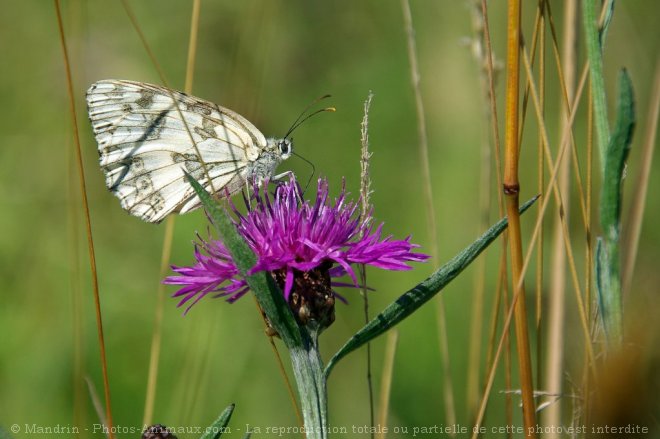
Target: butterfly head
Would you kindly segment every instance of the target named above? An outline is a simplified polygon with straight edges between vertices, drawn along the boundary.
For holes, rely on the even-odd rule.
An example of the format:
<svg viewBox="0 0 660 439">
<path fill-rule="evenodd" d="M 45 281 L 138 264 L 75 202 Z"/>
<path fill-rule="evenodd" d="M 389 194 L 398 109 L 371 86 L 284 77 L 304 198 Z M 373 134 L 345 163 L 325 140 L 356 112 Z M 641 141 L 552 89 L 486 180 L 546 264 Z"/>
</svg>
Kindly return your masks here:
<svg viewBox="0 0 660 439">
<path fill-rule="evenodd" d="M 287 138 L 282 139 L 275 140 L 276 153 L 280 156 L 282 160 L 288 159 L 291 155 L 293 151 L 293 147 L 292 140 Z"/>
</svg>

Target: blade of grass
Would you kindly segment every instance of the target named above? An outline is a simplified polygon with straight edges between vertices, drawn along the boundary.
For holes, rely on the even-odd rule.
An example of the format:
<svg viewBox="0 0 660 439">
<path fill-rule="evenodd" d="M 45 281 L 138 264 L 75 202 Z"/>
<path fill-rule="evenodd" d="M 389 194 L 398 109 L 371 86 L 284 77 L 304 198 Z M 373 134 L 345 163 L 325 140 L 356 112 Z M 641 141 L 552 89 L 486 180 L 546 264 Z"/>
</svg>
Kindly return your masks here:
<svg viewBox="0 0 660 439">
<path fill-rule="evenodd" d="M 486 0 L 481 0 L 481 6 L 484 30 L 484 38 L 486 49 L 489 97 L 491 112 L 491 127 L 493 135 L 496 184 L 496 188 L 501 188 L 503 179 L 502 170 L 498 110 L 497 112 L 495 85 L 495 70 L 488 15 L 488 8 Z M 493 369 L 493 354 L 499 318 L 499 310 L 502 304 L 507 308 L 508 294 L 507 260 L 508 232 L 504 231 L 501 241 L 502 250 L 500 255 L 495 303 L 493 307 L 489 335 L 488 349 L 486 353 L 486 369 Z M 512 401 L 509 393 L 505 397 L 505 408 L 508 426 L 512 423 Z M 505 215 L 504 198 L 501 190 L 496 190 L 498 211 L 501 218 Z M 510 370 L 508 366 L 510 362 L 510 349 L 507 349 L 506 361 L 507 365 L 505 375 L 506 387 L 511 389 Z"/>
<path fill-rule="evenodd" d="M 162 325 L 165 297 L 165 287 L 160 281 L 157 290 L 152 337 L 150 349 L 149 366 L 147 377 L 147 384 L 145 394 L 145 403 L 143 417 L 143 425 L 150 425 L 152 421 L 158 376 L 160 354 L 162 341 Z M 165 230 L 161 255 L 160 272 L 160 279 L 164 278 L 169 267 L 175 220 L 175 216 L 169 216 L 165 222 Z"/>
<path fill-rule="evenodd" d="M 198 355 L 194 355 L 195 358 L 190 362 L 190 369 L 185 371 L 184 377 L 186 389 L 185 398 L 178 402 L 178 409 L 183 422 L 192 423 L 198 419 L 198 412 L 206 406 L 209 398 L 213 399 L 215 395 L 208 385 L 213 355 L 216 355 L 217 349 L 217 341 L 216 337 L 218 324 L 220 319 L 216 318 L 209 318 L 195 324 L 194 333 L 194 338 L 190 338 L 196 344 L 191 348 L 192 352 L 201 352 L 204 354 Z"/>
<path fill-rule="evenodd" d="M 162 325 L 165 297 L 165 285 L 159 281 L 157 289 L 157 300 L 154 315 L 154 326 L 151 343 L 150 352 L 149 369 L 147 377 L 147 385 L 145 395 L 145 405 L 143 417 L 143 425 L 150 425 L 153 414 L 159 368 L 159 363 L 162 340 Z M 194 74 L 194 67 L 201 0 L 194 0 L 192 9 L 186 75 L 184 91 L 191 94 Z M 160 273 L 159 279 L 163 279 L 169 269 L 175 221 L 175 216 L 171 215 L 166 220 L 161 256 Z M 151 51 L 147 45 L 147 52 Z M 142 41 L 146 44 L 146 39 Z"/>
<path fill-rule="evenodd" d="M 89 396 L 91 402 L 98 420 L 101 425 L 107 425 L 105 419 L 104 408 L 93 381 L 89 376 L 85 376 L 85 382 Z"/>
<path fill-rule="evenodd" d="M 542 300 L 544 272 L 544 235 L 543 231 L 545 227 L 544 219 L 538 209 L 536 220 L 539 224 L 541 230 L 535 243 L 536 247 L 536 253 L 535 300 L 535 312 L 536 348 L 536 360 L 537 364 L 536 375 L 536 388 L 541 388 L 540 384 L 543 379 L 543 371 L 542 367 L 543 349 L 542 326 L 544 309 Z M 537 6 L 539 18 L 538 28 L 539 62 L 538 66 L 539 78 L 539 101 L 543 115 L 545 118 L 546 70 L 546 27 L 547 1 L 541 0 Z M 545 191 L 544 185 L 545 175 L 543 151 L 543 136 L 539 129 L 536 148 L 537 160 L 537 192 L 543 196 Z M 537 34 L 535 26 L 535 36 Z"/>
<path fill-rule="evenodd" d="M 487 228 L 490 221 L 490 216 L 492 185 L 492 159 L 494 147 L 491 140 L 490 122 L 493 117 L 490 104 L 494 98 L 490 94 L 489 54 L 484 47 L 486 37 L 485 32 L 486 27 L 482 9 L 479 0 L 473 0 L 470 6 L 472 28 L 473 36 L 471 45 L 474 59 L 479 67 L 479 80 L 482 91 L 484 108 L 483 113 L 484 118 L 482 140 L 480 150 L 481 157 L 479 171 L 479 231 Z M 481 362 L 484 303 L 486 287 L 486 257 L 475 261 L 473 295 L 470 316 L 470 336 L 467 373 L 466 398 L 466 408 L 471 417 L 476 408 L 479 396 L 479 373 Z"/>
<path fill-rule="evenodd" d="M 575 292 L 582 327 L 585 339 L 585 344 L 590 353 L 590 358 L 594 359 L 593 350 L 591 344 L 585 307 L 577 274 L 576 264 L 571 245 L 570 232 L 566 222 L 561 215 L 559 219 L 563 230 L 564 247 L 567 253 L 568 263 Z M 565 152 L 569 145 L 568 140 L 571 132 L 569 128 L 563 133 L 556 161 L 553 161 L 549 148 L 548 136 L 544 124 L 540 124 L 539 127 L 544 140 L 544 151 L 546 155 L 546 161 L 551 170 L 546 192 L 552 192 L 555 202 L 559 210 L 563 209 L 563 203 L 561 195 L 556 185 L 559 167 Z M 535 90 L 534 81 L 526 53 L 523 49 L 523 58 L 528 80 L 532 83 L 530 88 L 532 100 L 537 116 L 541 120 L 541 111 L 538 97 Z M 574 103 L 569 108 L 571 109 L 567 127 L 570 128 L 573 124 L 577 106 L 586 82 L 586 69 L 580 80 Z M 522 275 L 523 277 L 531 260 L 532 253 L 528 251 L 523 264 Z M 535 242 L 537 236 L 540 232 L 540 224 L 536 222 L 530 241 Z M 547 208 L 550 197 L 544 197 L 540 209 L 543 217 Z M 593 369 L 593 361 L 589 363 Z"/>
<path fill-rule="evenodd" d="M 202 435 L 200 439 L 217 439 L 221 437 L 223 432 L 228 431 L 227 426 L 230 420 L 234 410 L 235 406 L 234 404 L 230 404 L 220 415 L 211 425 L 212 426 L 207 427 L 206 432 Z"/>
<path fill-rule="evenodd" d="M 72 321 L 73 341 L 72 398 L 73 424 L 81 428 L 89 423 L 86 420 L 85 374 L 86 366 L 86 340 L 84 320 L 84 296 L 83 277 L 81 260 L 81 246 L 80 237 L 82 233 L 79 214 L 81 207 L 78 184 L 78 177 L 76 170 L 74 144 L 71 140 L 67 153 L 68 158 L 66 172 L 67 176 L 68 216 L 68 240 Z"/>
<path fill-rule="evenodd" d="M 420 74 L 418 64 L 415 38 L 409 0 L 401 0 L 401 4 L 406 32 L 407 40 L 407 49 L 411 73 L 411 81 L 414 94 L 418 127 L 420 161 L 422 169 L 423 187 L 427 217 L 427 224 L 431 245 L 429 246 L 432 259 L 437 261 L 439 257 L 438 239 L 437 232 L 438 228 L 434 208 L 434 200 L 432 188 L 425 114 L 420 87 Z M 436 313 L 439 347 L 441 355 L 445 420 L 446 424 L 456 424 L 456 418 L 453 385 L 451 378 L 447 330 L 446 315 L 443 298 L 441 297 L 436 300 Z M 454 436 L 451 432 L 449 436 Z"/>
<path fill-rule="evenodd" d="M 546 337 L 547 345 L 545 356 L 545 366 L 546 376 L 537 378 L 539 383 L 538 388 L 542 388 L 553 394 L 561 394 L 563 374 L 566 297 L 566 253 L 562 222 L 568 220 L 570 213 L 570 160 L 563 160 L 560 165 L 558 179 L 558 190 L 563 196 L 563 204 L 560 209 L 552 227 L 551 249 L 550 284 L 547 331 Z M 559 119 L 561 122 L 560 133 L 572 131 L 568 125 L 569 106 L 575 96 L 577 60 L 577 38 L 579 26 L 578 7 L 578 0 L 569 0 L 564 3 L 564 11 L 562 43 L 561 64 L 558 68 L 562 73 L 563 97 L 566 105 L 561 106 Z M 544 425 L 551 426 L 561 425 L 561 398 L 544 410 Z M 543 333 L 539 326 L 538 334 L 540 341 Z M 539 357 L 538 361 L 539 369 L 544 363 Z M 538 154 L 544 154 L 541 149 Z M 539 254 L 543 253 L 539 247 Z M 538 343 L 541 350 L 542 343 Z"/>
<path fill-rule="evenodd" d="M 479 437 L 485 415 L 487 404 L 494 382 L 495 376 L 501 355 L 505 347 L 505 342 L 509 340 L 508 336 L 511 322 L 513 318 L 515 307 L 516 296 L 514 295 L 513 299 L 514 303 L 510 306 L 506 312 L 501 334 L 497 345 L 492 363 L 488 372 L 484 391 L 477 415 L 473 425 L 471 439 L 476 439 Z M 510 367 L 509 362 L 505 361 L 505 367 Z M 510 384 L 507 380 L 507 388 L 511 388 Z M 507 419 L 507 422 L 512 422 L 512 419 Z M 509 349 L 508 342 L 505 348 Z M 511 400 L 508 398 L 507 403 Z"/>
<path fill-rule="evenodd" d="M 194 79 L 195 65 L 197 50 L 197 40 L 199 32 L 199 21 L 201 5 L 201 0 L 193 0 L 189 37 L 188 52 L 187 56 L 186 71 L 184 89 L 185 93 L 191 93 Z"/>
<path fill-rule="evenodd" d="M 389 305 L 379 314 L 347 341 L 330 360 L 325 370 L 326 378 L 335 366 L 344 357 L 351 352 L 382 334 L 402 321 L 413 313 L 425 303 L 431 299 L 456 277 L 489 245 L 505 230 L 508 224 L 508 218 L 503 218 L 495 224 L 474 242 L 416 286 L 402 295 L 395 301 Z M 524 212 L 539 198 L 535 196 L 520 207 L 520 213 Z"/>
<path fill-rule="evenodd" d="M 388 417 L 391 387 L 394 363 L 397 347 L 398 335 L 398 331 L 395 329 L 388 333 L 383 364 L 380 391 L 379 413 L 378 418 L 379 432 L 378 439 L 386 439 Z"/>
<path fill-rule="evenodd" d="M 76 160 L 75 146 L 71 134 L 67 138 L 66 162 L 67 198 L 67 242 L 71 308 L 72 350 L 71 386 L 72 402 L 71 407 L 73 424 L 81 430 L 88 424 L 87 399 L 85 379 L 87 356 L 85 316 L 85 293 L 81 252 L 81 238 L 83 234 L 80 215 L 81 206 Z M 77 2 L 68 4 L 67 8 L 69 20 L 69 46 L 70 60 L 75 74 L 76 59 L 80 59 L 82 47 L 80 42 L 84 41 L 83 30 L 83 5 Z"/>
<path fill-rule="evenodd" d="M 486 53 L 488 80 L 488 88 L 490 105 L 491 121 L 493 140 L 495 150 L 493 155 L 495 159 L 495 171 L 497 187 L 502 187 L 502 173 L 501 152 L 499 126 L 495 87 L 495 69 L 493 57 L 492 45 L 490 35 L 487 4 L 486 0 L 481 0 L 481 4 L 484 30 L 484 37 L 486 48 Z M 504 216 L 504 203 L 502 191 L 497 190 L 496 193 L 498 197 L 498 211 L 500 216 Z M 506 250 L 506 243 L 503 243 L 503 249 Z"/>
<path fill-rule="evenodd" d="M 70 115 L 72 120 L 72 131 L 74 136 L 77 170 L 79 175 L 81 196 L 85 221 L 88 249 L 93 291 L 97 329 L 105 397 L 105 416 L 109 439 L 113 439 L 114 435 L 113 430 L 111 401 L 102 318 L 96 260 L 87 195 L 81 146 L 78 127 L 72 76 L 62 18 L 59 0 L 54 0 L 59 36 L 64 62 Z"/>
<path fill-rule="evenodd" d="M 561 54 L 558 46 L 559 44 L 552 14 L 552 9 L 549 2 L 547 5 L 548 17 L 552 38 L 552 44 L 553 54 L 556 62 L 557 74 L 562 99 L 561 102 L 562 105 L 560 138 L 562 142 L 559 147 L 565 142 L 571 141 L 571 147 L 570 147 L 574 171 L 572 175 L 575 179 L 575 184 L 578 194 L 577 200 L 579 200 L 580 210 L 586 229 L 588 213 L 586 207 L 586 197 L 581 175 L 578 157 L 578 153 L 572 129 L 568 123 L 572 109 L 572 102 L 575 96 L 575 87 L 578 82 L 575 78 L 565 77 L 563 57 L 565 59 L 565 49 Z M 582 75 L 587 75 L 589 65 L 585 65 L 582 71 Z M 570 38 L 570 36 L 566 36 L 561 39 Z"/>
</svg>

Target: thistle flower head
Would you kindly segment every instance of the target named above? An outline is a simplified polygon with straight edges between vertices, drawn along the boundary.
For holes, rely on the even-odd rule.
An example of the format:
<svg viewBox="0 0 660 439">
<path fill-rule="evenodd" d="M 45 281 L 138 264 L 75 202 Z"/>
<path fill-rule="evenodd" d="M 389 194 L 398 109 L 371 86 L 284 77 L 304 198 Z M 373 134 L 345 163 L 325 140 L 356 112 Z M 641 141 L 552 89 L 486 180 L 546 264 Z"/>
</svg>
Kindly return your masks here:
<svg viewBox="0 0 660 439">
<path fill-rule="evenodd" d="M 425 261 L 429 256 L 411 251 L 419 246 L 411 243 L 409 237 L 403 240 L 395 240 L 390 236 L 382 238 L 382 224 L 373 229 L 371 213 L 362 218 L 357 214 L 358 204 L 346 200 L 345 187 L 333 202 L 329 201 L 327 181 L 319 178 L 315 202 L 302 201 L 301 191 L 293 176 L 287 181 L 277 187 L 274 196 L 268 194 L 266 184 L 262 190 L 255 189 L 255 201 L 244 216 L 234 209 L 236 227 L 256 255 L 258 261 L 248 274 L 260 271 L 269 271 L 282 289 L 285 298 L 292 307 L 297 318 L 304 323 L 307 318 L 318 318 L 317 308 L 326 309 L 330 323 L 333 317 L 335 293 L 332 286 L 359 286 L 353 264 L 364 264 L 388 270 L 409 270 L 409 261 Z M 226 297 L 229 302 L 234 302 L 248 292 L 248 287 L 222 241 L 199 239 L 194 252 L 196 263 L 192 266 L 173 266 L 176 275 L 165 278 L 165 284 L 183 285 L 173 296 L 181 298 L 179 306 L 188 304 L 188 309 L 209 293 L 216 297 Z M 353 282 L 346 284 L 334 280 L 347 274 Z"/>
</svg>

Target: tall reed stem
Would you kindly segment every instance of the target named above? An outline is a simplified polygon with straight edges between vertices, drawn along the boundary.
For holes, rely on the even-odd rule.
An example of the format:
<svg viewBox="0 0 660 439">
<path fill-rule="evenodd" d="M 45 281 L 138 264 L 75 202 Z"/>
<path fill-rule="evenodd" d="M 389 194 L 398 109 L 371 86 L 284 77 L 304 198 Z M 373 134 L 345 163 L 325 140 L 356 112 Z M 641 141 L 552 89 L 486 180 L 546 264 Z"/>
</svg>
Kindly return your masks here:
<svg viewBox="0 0 660 439">
<path fill-rule="evenodd" d="M 509 221 L 509 240 L 511 256 L 512 283 L 514 288 L 516 338 L 523 409 L 523 419 L 526 437 L 531 438 L 535 437 L 534 428 L 536 424 L 533 394 L 533 384 L 526 311 L 525 293 L 521 276 L 523 263 L 520 219 L 518 211 L 520 187 L 518 177 L 519 147 L 518 135 L 519 125 L 519 111 L 520 30 L 521 4 L 520 0 L 509 0 L 508 4 L 507 45 L 507 66 L 505 122 L 505 152 L 503 189 L 506 201 L 506 208 Z"/>
<path fill-rule="evenodd" d="M 544 390 L 556 395 L 561 394 L 563 373 L 565 315 L 566 301 L 565 297 L 566 289 L 566 252 L 563 233 L 562 218 L 568 222 L 570 203 L 570 193 L 569 189 L 570 161 L 566 159 L 561 162 L 559 170 L 558 182 L 559 190 L 563 197 L 564 202 L 558 213 L 553 229 L 550 286 L 550 296 L 546 362 L 546 378 L 544 382 Z M 579 26 L 577 4 L 577 0 L 567 0 L 564 4 L 564 24 L 562 54 L 562 64 L 567 104 L 573 101 L 575 93 L 577 53 L 577 30 Z M 561 425 L 561 398 L 548 407 L 545 414 L 546 425 L 551 426 Z M 569 108 L 562 106 L 560 119 L 562 123 L 561 132 L 572 129 L 568 123 Z M 552 438 L 560 436 L 554 433 L 548 436 Z"/>
</svg>

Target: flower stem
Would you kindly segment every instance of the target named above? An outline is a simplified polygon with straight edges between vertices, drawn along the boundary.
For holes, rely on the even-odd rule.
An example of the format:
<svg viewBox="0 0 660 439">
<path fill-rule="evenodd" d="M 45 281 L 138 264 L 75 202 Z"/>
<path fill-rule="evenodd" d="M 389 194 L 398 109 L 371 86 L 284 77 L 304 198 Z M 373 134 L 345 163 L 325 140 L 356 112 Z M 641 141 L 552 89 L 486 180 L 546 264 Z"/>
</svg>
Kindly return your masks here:
<svg viewBox="0 0 660 439">
<path fill-rule="evenodd" d="M 294 376 L 297 383 L 301 406 L 303 414 L 304 424 L 307 439 L 327 439 L 328 435 L 327 420 L 327 393 L 326 380 L 323 373 L 323 366 L 318 347 L 318 331 L 309 329 L 304 345 L 292 347 L 289 351 L 291 358 Z"/>
</svg>

